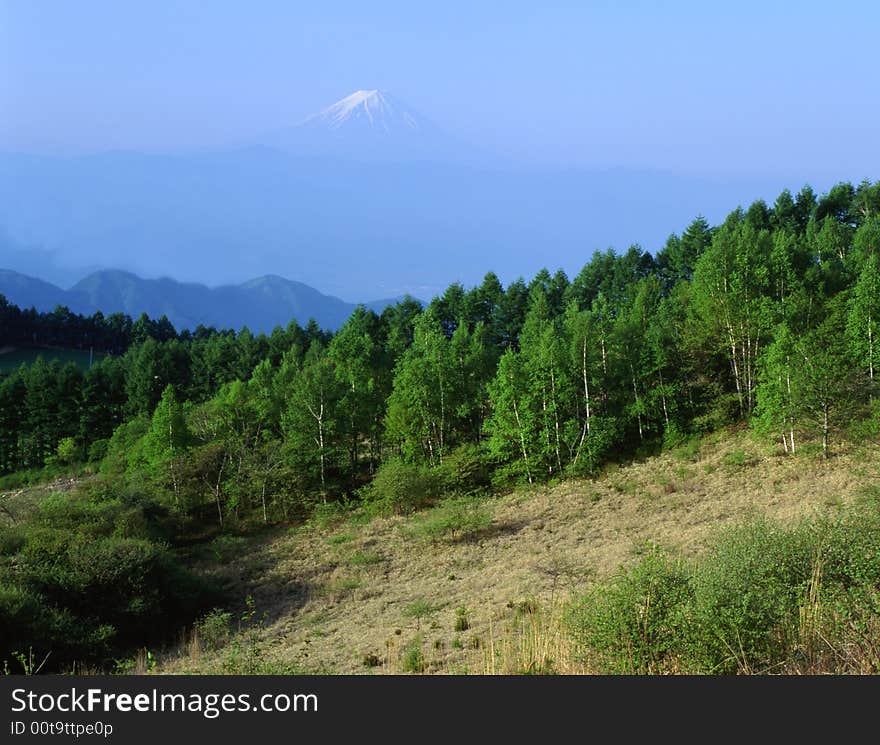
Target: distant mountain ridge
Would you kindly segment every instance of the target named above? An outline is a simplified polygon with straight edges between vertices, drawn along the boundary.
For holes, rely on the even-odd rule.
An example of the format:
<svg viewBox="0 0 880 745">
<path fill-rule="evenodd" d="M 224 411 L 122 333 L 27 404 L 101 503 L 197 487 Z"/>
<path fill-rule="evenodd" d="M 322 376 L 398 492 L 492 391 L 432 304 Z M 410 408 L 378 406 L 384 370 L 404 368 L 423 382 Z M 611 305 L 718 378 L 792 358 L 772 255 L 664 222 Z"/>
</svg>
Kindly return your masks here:
<svg viewBox="0 0 880 745">
<path fill-rule="evenodd" d="M 656 170 L 590 169 L 508 163 L 503 157 L 474 149 L 387 92 L 364 87 L 300 122 L 239 143 L 234 147 L 173 153 L 103 152 L 66 156 L 0 152 L 0 266 L 64 284 L 64 267 L 116 267 L 124 250 L 125 268 L 142 276 L 181 275 L 215 286 L 275 272 L 358 298 L 362 287 L 403 286 L 433 296 L 453 281 L 475 286 L 489 270 L 498 271 L 504 281 L 535 274 L 546 264 L 576 273 L 594 251 L 612 246 L 622 251 L 635 242 L 652 252 L 667 241 L 670 225 L 687 225 L 700 213 L 713 223 L 722 222 L 731 206 L 760 195 L 775 198 L 782 186 L 727 179 L 714 180 Z M 217 319 L 186 302 L 187 311 L 177 308 L 179 324 Z M 116 288 L 111 294 L 126 297 L 136 290 Z"/>
<path fill-rule="evenodd" d="M 227 285 L 213 288 L 197 283 L 184 283 L 168 278 L 146 279 L 121 270 L 104 270 L 93 273 L 66 290 L 39 279 L 6 269 L 0 269 L 0 292 L 10 302 L 23 308 L 33 307 L 42 312 L 50 311 L 60 304 L 74 312 L 87 315 L 100 311 L 106 315 L 121 312 L 136 318 L 143 312 L 155 319 L 165 314 L 177 330 L 194 329 L 199 326 L 238 330 L 246 326 L 255 333 L 269 332 L 276 326 L 286 326 L 292 319 L 304 326 L 312 317 L 322 329 L 337 330 L 353 312 L 357 305 L 323 293 L 305 284 L 273 275 L 259 277 L 237 285 Z M 393 298 L 362 303 L 365 307 L 379 312 L 403 298 Z"/>
</svg>

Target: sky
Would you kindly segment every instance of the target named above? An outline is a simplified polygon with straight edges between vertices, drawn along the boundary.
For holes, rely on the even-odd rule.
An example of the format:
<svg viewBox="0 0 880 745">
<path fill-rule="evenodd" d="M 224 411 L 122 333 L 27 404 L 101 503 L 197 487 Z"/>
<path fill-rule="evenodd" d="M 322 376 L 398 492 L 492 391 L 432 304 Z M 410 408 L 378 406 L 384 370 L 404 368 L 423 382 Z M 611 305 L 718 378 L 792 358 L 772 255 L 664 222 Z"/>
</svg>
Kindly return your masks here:
<svg viewBox="0 0 880 745">
<path fill-rule="evenodd" d="M 408 291 L 424 296 L 457 280 L 471 285 L 490 269 L 506 280 L 530 275 L 543 265 L 576 273 L 594 250 L 638 244 L 653 252 L 699 213 L 717 224 L 734 207 L 810 184 L 820 195 L 837 182 L 880 178 L 880 77 L 877 73 L 880 4 L 861 0 L 781 2 L 772 0 L 646 2 L 641 0 L 372 2 L 269 0 L 75 0 L 0 0 L 0 265 L 70 284 L 101 266 L 218 285 L 274 272 L 355 301 Z M 528 173 L 534 183 L 432 184 L 427 176 L 412 189 L 385 173 L 382 188 L 329 181 L 322 175 L 292 195 L 270 187 L 274 165 L 251 163 L 253 181 L 238 183 L 238 171 L 227 165 L 223 185 L 212 181 L 212 166 L 193 171 L 199 158 L 260 142 L 359 89 L 383 89 L 460 142 Z M 54 168 L 18 160 L 23 153 L 54 157 Z M 66 155 L 97 155 L 78 166 L 66 167 Z M 102 154 L 110 152 L 118 170 L 108 171 Z"/>
<path fill-rule="evenodd" d="M 872 2 L 670 2 L 332 2 L 297 2 L 268 0 L 193 2 L 93 0 L 0 0 L 0 149 L 63 153 L 124 149 L 176 151 L 235 143 L 298 121 L 358 88 L 387 89 L 442 127 L 465 140 L 531 162 L 577 166 L 662 168 L 714 176 L 776 174 L 796 180 L 874 176 L 880 166 L 880 138 L 876 138 L 880 93 L 876 53 L 880 22 L 880 5 Z"/>
</svg>

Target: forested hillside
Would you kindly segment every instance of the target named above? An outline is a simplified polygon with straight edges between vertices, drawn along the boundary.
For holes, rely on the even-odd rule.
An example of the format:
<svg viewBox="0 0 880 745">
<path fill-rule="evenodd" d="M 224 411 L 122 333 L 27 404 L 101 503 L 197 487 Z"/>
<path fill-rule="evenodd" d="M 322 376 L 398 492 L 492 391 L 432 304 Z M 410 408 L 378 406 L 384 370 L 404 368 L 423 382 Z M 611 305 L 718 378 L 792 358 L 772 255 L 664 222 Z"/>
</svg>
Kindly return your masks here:
<svg viewBox="0 0 880 745">
<path fill-rule="evenodd" d="M 624 253 L 596 252 L 576 277 L 546 271 L 504 287 L 493 273 L 469 290 L 455 283 L 423 310 L 417 302 L 399 303 L 378 314 L 360 307 L 335 335 L 293 324 L 268 336 L 207 330 L 178 334 L 168 322 L 23 312 L 8 304 L 0 306 L 0 345 L 29 342 L 94 346 L 109 354 L 87 370 L 39 362 L 0 379 L 0 469 L 8 474 L 51 464 L 92 464 L 98 512 L 111 503 L 130 518 L 131 539 L 107 521 L 102 540 L 160 541 L 150 526 L 173 545 L 200 532 L 295 520 L 345 501 L 357 499 L 383 513 L 407 513 L 447 495 L 594 473 L 609 457 L 671 445 L 735 422 L 747 422 L 790 455 L 806 448 L 828 458 L 840 436 L 876 436 L 877 319 L 880 314 L 880 184 L 839 185 L 818 199 L 809 188 L 733 212 L 717 227 L 699 218 L 653 255 L 635 245 Z M 75 660 L 98 629 L 114 626 L 113 618 L 69 609 L 70 595 L 47 588 L 45 574 L 29 575 L 47 538 L 29 534 L 7 539 L 3 550 L 15 558 L 0 568 L 3 589 L 45 599 L 60 614 L 73 614 L 88 630 L 66 657 Z M 137 608 L 152 580 L 146 578 L 125 601 Z M 68 542 L 60 554 L 83 570 L 78 550 Z M 151 565 L 144 575 L 166 588 L 170 578 Z M 157 590 L 151 600 L 159 609 L 168 599 Z M 51 636 L 54 620 L 33 635 Z M 63 522 L 45 519 L 44 532 Z"/>
<path fill-rule="evenodd" d="M 4 302 L 0 319 L 3 345 L 40 344 L 96 349 L 111 354 L 88 371 L 39 364 L 4 377 L 0 390 L 3 442 L 0 465 L 5 472 L 42 465 L 64 438 L 72 438 L 83 456 L 150 424 L 151 417 L 179 410 L 189 424 L 179 436 L 190 456 L 206 447 L 249 454 L 276 448 L 285 467 L 294 467 L 308 499 L 336 499 L 357 487 L 386 458 L 399 455 L 409 462 L 437 466 L 460 445 L 479 446 L 498 478 L 537 480 L 593 469 L 609 451 L 748 418 L 794 452 L 802 435 L 829 444 L 838 428 L 871 403 L 877 357 L 876 326 L 880 303 L 880 187 L 865 183 L 856 188 L 843 183 L 818 200 L 807 187 L 794 198 L 785 191 L 771 208 L 761 202 L 735 211 L 717 228 L 699 218 L 653 255 L 635 246 L 622 254 L 598 251 L 574 279 L 545 271 L 504 288 L 493 273 L 472 290 L 453 284 L 422 313 L 417 303 L 398 304 L 380 315 L 359 308 L 336 335 L 292 324 L 267 336 L 202 329 L 178 334 L 166 319 L 76 316 L 61 308 L 51 314 L 25 313 Z M 223 478 L 252 483 L 252 474 L 228 470 Z M 247 459 L 235 458 L 239 471 Z"/>
</svg>

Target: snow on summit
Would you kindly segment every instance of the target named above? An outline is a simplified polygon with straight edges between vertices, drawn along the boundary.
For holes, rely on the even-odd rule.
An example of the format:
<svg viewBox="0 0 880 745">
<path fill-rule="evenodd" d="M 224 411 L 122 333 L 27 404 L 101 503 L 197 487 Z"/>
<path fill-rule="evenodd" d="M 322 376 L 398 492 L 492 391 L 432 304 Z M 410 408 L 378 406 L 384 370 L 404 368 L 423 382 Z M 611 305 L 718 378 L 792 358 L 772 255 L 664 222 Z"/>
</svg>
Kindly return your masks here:
<svg viewBox="0 0 880 745">
<path fill-rule="evenodd" d="M 462 157 L 459 144 L 429 120 L 386 91 L 377 89 L 359 89 L 297 124 L 268 134 L 261 139 L 261 144 L 299 155 L 349 160 L 398 162 L 405 161 L 446 160 Z"/>
<path fill-rule="evenodd" d="M 421 119 L 386 92 L 378 90 L 358 90 L 342 99 L 320 112 L 307 119 L 304 125 L 323 125 L 335 131 L 352 124 L 364 126 L 391 134 L 398 130 L 418 131 L 422 128 Z"/>
</svg>

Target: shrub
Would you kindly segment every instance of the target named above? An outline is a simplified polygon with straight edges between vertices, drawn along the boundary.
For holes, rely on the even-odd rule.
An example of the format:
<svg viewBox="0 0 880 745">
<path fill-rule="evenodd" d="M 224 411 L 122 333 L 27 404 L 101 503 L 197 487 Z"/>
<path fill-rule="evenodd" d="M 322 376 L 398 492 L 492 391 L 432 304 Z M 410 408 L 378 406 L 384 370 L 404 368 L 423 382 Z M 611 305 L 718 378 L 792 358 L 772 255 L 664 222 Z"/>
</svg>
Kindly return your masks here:
<svg viewBox="0 0 880 745">
<path fill-rule="evenodd" d="M 55 456 L 60 463 L 67 465 L 73 464 L 81 459 L 81 450 L 74 437 L 64 437 L 59 442 L 57 446 Z"/>
<path fill-rule="evenodd" d="M 757 520 L 722 532 L 695 573 L 691 657 L 704 671 L 728 673 L 766 670 L 785 658 L 797 634 L 798 610 L 811 577 L 815 552 L 809 529 L 804 527 L 785 532 L 764 521 Z"/>
<path fill-rule="evenodd" d="M 202 650 L 211 651 L 223 647 L 229 640 L 232 633 L 231 624 L 232 616 L 230 612 L 219 609 L 214 609 L 198 621 L 195 628 Z"/>
<path fill-rule="evenodd" d="M 706 673 L 738 673 L 780 671 L 880 672 L 880 655 L 876 642 L 880 621 L 880 510 L 870 497 L 835 518 L 810 519 L 791 529 L 781 529 L 766 521 L 756 520 L 719 532 L 706 555 L 690 571 L 653 550 L 639 563 L 570 607 L 565 620 L 580 651 L 602 671 L 614 673 L 654 672 L 683 670 Z"/>
<path fill-rule="evenodd" d="M 463 495 L 484 492 L 491 486 L 492 464 L 489 456 L 477 445 L 468 443 L 460 446 L 444 457 L 442 465 L 438 469 L 442 486 L 445 492 Z"/>
<path fill-rule="evenodd" d="M 11 556 L 20 550 L 25 543 L 26 539 L 23 531 L 14 526 L 0 526 L 0 557 Z"/>
<path fill-rule="evenodd" d="M 421 636 L 417 636 L 404 648 L 402 664 L 404 672 L 416 674 L 423 673 L 426 666 L 422 650 L 422 640 Z"/>
<path fill-rule="evenodd" d="M 342 502 L 332 501 L 334 502 L 321 503 L 314 506 L 311 517 L 312 522 L 323 531 L 342 521 L 349 512 L 349 504 Z"/>
<path fill-rule="evenodd" d="M 99 463 L 106 457 L 110 443 L 109 439 L 104 438 L 93 441 L 88 449 L 87 457 L 88 463 Z"/>
<path fill-rule="evenodd" d="M 673 449 L 683 447 L 692 446 L 693 442 L 699 443 L 699 438 L 690 434 L 680 425 L 674 421 L 670 421 L 663 433 L 663 449 Z"/>
<path fill-rule="evenodd" d="M 38 648 L 52 649 L 52 669 L 75 661 L 106 664 L 115 653 L 177 630 L 181 622 L 186 623 L 212 595 L 194 576 L 183 570 L 167 549 L 150 541 L 96 536 L 34 525 L 25 532 L 25 542 L 16 555 L 17 568 L 15 589 L 5 588 L 0 606 L 0 628 L 13 628 L 15 633 L 4 633 L 2 646 L 7 660 L 15 645 L 25 642 Z"/>
<path fill-rule="evenodd" d="M 10 661 L 15 654 L 32 648 L 38 657 L 55 650 L 57 638 L 65 638 L 69 647 L 81 648 L 88 640 L 81 638 L 82 634 L 71 614 L 56 609 L 48 604 L 36 593 L 20 586 L 0 580 L 0 661 Z"/>
<path fill-rule="evenodd" d="M 425 466 L 412 464 L 397 458 L 391 458 L 383 463 L 377 471 L 372 483 L 362 490 L 361 495 L 366 505 L 377 514 L 409 514 L 431 503 L 438 498 L 442 490 L 442 482 L 438 471 Z"/>
<path fill-rule="evenodd" d="M 407 605 L 403 612 L 405 616 L 416 619 L 417 625 L 420 625 L 421 619 L 434 614 L 438 608 L 426 600 L 420 599 Z"/>
<path fill-rule="evenodd" d="M 472 497 L 450 497 L 441 501 L 437 506 L 413 519 L 408 531 L 412 537 L 431 542 L 437 542 L 444 539 L 459 540 L 471 537 L 490 527 L 493 519 L 492 512 L 484 499 Z"/>
<path fill-rule="evenodd" d="M 880 504 L 875 496 L 869 494 L 858 502 L 836 522 L 820 530 L 823 591 L 828 605 L 829 622 L 834 627 L 828 630 L 833 636 L 855 631 L 860 634 L 876 633 L 875 628 L 880 615 Z"/>
<path fill-rule="evenodd" d="M 755 460 L 749 456 L 745 451 L 737 449 L 729 452 L 723 456 L 722 461 L 723 464 L 731 468 L 737 468 L 749 465 Z"/>
<path fill-rule="evenodd" d="M 114 475 L 120 475 L 128 471 L 143 465 L 145 462 L 143 454 L 143 438 L 149 429 L 150 423 L 149 417 L 142 415 L 117 427 L 108 443 L 106 454 L 101 464 L 101 471 Z"/>
<path fill-rule="evenodd" d="M 247 539 L 241 536 L 225 534 L 221 534 L 211 541 L 208 547 L 211 556 L 217 563 L 226 563 L 235 558 L 241 556 L 248 543 Z"/>
<path fill-rule="evenodd" d="M 656 549 L 652 549 L 632 568 L 621 573 L 609 583 L 598 587 L 589 595 L 571 607 L 565 617 L 565 621 L 581 651 L 604 672 L 616 674 L 642 674 L 659 672 L 674 668 L 681 653 L 685 612 L 692 595 L 689 573 L 681 563 L 672 560 Z"/>
</svg>

